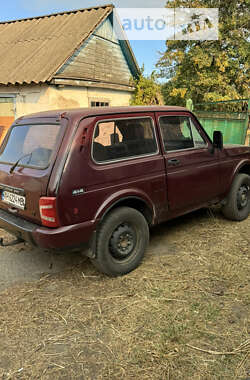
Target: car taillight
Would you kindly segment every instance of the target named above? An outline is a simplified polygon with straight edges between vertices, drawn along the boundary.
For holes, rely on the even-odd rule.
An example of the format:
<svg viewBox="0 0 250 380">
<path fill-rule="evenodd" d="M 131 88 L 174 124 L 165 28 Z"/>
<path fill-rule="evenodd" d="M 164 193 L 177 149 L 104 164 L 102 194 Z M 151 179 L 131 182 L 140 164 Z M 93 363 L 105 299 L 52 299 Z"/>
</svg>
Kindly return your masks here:
<svg viewBox="0 0 250 380">
<path fill-rule="evenodd" d="M 54 197 L 41 197 L 39 201 L 39 206 L 41 219 L 44 226 L 51 227 L 58 227 L 59 223 L 56 208 L 56 198 Z"/>
</svg>

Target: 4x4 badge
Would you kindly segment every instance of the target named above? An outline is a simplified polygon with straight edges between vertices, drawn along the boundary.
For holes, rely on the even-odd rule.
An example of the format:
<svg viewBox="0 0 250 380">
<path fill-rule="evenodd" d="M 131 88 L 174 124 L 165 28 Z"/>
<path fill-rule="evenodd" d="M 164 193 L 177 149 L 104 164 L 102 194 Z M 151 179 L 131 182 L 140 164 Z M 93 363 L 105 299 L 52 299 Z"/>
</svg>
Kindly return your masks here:
<svg viewBox="0 0 250 380">
<path fill-rule="evenodd" d="M 83 194 L 85 191 L 82 187 L 81 189 L 76 189 L 72 191 L 72 195 L 75 196 Z"/>
</svg>

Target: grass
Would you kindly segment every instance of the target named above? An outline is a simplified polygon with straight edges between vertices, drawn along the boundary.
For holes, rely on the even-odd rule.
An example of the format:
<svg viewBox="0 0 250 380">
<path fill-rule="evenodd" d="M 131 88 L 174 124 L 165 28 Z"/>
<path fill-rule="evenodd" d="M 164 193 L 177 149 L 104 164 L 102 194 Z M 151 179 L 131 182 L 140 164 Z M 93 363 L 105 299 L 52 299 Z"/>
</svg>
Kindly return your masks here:
<svg viewBox="0 0 250 380">
<path fill-rule="evenodd" d="M 191 380 L 238 379 L 245 380 L 250 377 L 250 367 L 249 356 L 250 350 L 249 327 L 250 296 L 249 285 L 249 235 L 250 219 L 241 223 L 233 223 L 222 219 L 219 214 L 201 211 L 155 228 L 152 232 L 151 243 L 143 263 L 138 269 L 126 276 L 118 278 L 109 278 L 95 271 L 87 259 L 58 275 L 45 276 L 38 281 L 9 288 L 0 294 L 0 379 L 155 379 Z"/>
</svg>

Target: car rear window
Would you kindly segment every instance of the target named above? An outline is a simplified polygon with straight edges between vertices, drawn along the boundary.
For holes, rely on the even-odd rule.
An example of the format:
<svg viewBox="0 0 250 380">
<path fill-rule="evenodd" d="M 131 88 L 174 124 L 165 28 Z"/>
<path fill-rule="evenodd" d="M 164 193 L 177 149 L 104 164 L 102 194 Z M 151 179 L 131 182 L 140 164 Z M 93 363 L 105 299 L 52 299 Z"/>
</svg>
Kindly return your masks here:
<svg viewBox="0 0 250 380">
<path fill-rule="evenodd" d="M 14 126 L 11 130 L 7 140 L 4 143 L 0 152 L 0 162 L 15 164 L 19 159 L 19 165 L 24 166 L 28 166 L 42 168 L 46 168 L 50 161 L 53 152 L 57 145 L 60 133 L 61 125 L 40 125 L 37 124 L 33 125 L 24 125 Z"/>
<path fill-rule="evenodd" d="M 93 155 L 93 159 L 97 162 L 103 162 L 115 160 L 118 160 L 140 156 L 155 154 L 158 149 L 154 130 L 154 126 L 151 118 L 146 117 L 144 118 L 132 118 L 112 120 L 100 122 L 96 125 L 94 133 L 92 153 Z"/>
</svg>

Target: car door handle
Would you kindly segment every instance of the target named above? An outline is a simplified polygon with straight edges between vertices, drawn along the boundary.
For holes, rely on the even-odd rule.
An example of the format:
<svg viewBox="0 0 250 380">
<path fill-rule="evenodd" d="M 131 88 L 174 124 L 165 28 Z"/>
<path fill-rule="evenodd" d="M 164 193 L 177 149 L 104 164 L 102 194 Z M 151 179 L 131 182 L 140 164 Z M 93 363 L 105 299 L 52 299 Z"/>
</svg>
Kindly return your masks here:
<svg viewBox="0 0 250 380">
<path fill-rule="evenodd" d="M 180 160 L 176 159 L 169 159 L 168 162 L 168 164 L 172 166 L 176 166 L 180 164 Z"/>
</svg>

